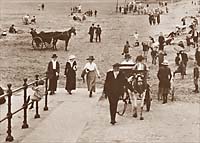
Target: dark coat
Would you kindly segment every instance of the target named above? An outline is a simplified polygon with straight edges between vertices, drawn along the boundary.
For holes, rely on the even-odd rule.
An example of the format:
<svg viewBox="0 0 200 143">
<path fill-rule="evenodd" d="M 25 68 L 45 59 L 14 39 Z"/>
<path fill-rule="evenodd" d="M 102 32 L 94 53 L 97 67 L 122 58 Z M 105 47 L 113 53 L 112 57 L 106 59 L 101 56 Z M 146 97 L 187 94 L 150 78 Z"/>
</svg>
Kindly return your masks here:
<svg viewBox="0 0 200 143">
<path fill-rule="evenodd" d="M 59 62 L 56 62 L 56 68 L 54 71 L 53 66 L 53 64 L 51 60 L 48 65 L 47 72 L 47 76 L 49 80 L 49 90 L 52 91 L 56 91 L 57 87 L 57 84 L 58 76 L 56 76 L 56 72 L 59 73 L 60 71 L 60 67 Z"/>
<path fill-rule="evenodd" d="M 96 29 L 96 33 L 95 31 L 96 35 L 100 35 L 102 31 L 101 28 L 102 27 L 97 27 Z"/>
<path fill-rule="evenodd" d="M 196 50 L 195 55 L 195 59 L 197 63 L 198 66 L 200 66 L 200 51 Z"/>
<path fill-rule="evenodd" d="M 159 80 L 159 87 L 162 88 L 170 88 L 170 82 L 172 77 L 170 68 L 166 66 L 162 66 L 159 68 L 159 72 L 158 70 L 157 76 Z"/>
<path fill-rule="evenodd" d="M 65 69 L 65 73 L 64 73 L 66 76 L 66 84 L 65 89 L 68 90 L 75 90 L 76 88 L 76 66 L 77 64 L 75 60 L 72 65 L 71 67 L 71 65 L 68 61 L 66 64 Z"/>
<path fill-rule="evenodd" d="M 124 93 L 124 86 L 125 86 L 132 91 L 133 91 L 133 89 L 131 85 L 130 85 L 126 79 L 124 74 L 121 72 L 119 72 L 119 73 L 116 79 L 115 79 L 113 71 L 109 71 L 107 74 L 105 82 L 105 88 L 104 86 L 105 92 L 105 94 L 110 100 L 117 101 L 121 95 L 122 96 Z"/>
<path fill-rule="evenodd" d="M 89 30 L 88 34 L 93 35 L 94 35 L 95 27 L 92 27 L 92 25 L 89 29 Z"/>
<path fill-rule="evenodd" d="M 159 36 L 158 40 L 159 44 L 163 45 L 165 41 L 165 40 L 164 36 Z"/>
</svg>

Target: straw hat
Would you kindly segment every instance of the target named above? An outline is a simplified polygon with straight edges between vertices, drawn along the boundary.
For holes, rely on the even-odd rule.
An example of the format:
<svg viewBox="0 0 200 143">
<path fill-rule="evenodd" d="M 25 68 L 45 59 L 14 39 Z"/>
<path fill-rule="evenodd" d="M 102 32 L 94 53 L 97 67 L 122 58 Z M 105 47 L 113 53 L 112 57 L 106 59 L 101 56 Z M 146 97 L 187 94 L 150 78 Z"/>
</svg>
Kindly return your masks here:
<svg viewBox="0 0 200 143">
<path fill-rule="evenodd" d="M 69 60 L 75 59 L 76 58 L 75 55 L 70 55 L 69 58 Z"/>
<path fill-rule="evenodd" d="M 165 66 L 168 66 L 169 64 L 167 60 L 164 60 L 161 64 Z"/>
<path fill-rule="evenodd" d="M 95 60 L 94 56 L 90 56 L 85 60 Z"/>
</svg>

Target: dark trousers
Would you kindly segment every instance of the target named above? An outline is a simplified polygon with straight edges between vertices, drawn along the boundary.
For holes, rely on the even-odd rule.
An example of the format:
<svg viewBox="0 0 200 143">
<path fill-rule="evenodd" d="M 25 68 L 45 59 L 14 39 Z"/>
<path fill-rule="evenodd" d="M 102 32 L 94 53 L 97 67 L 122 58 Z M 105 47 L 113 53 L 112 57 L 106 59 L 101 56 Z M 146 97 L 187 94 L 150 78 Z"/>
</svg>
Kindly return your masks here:
<svg viewBox="0 0 200 143">
<path fill-rule="evenodd" d="M 96 34 L 96 43 L 99 39 L 99 42 L 101 42 L 101 35 L 100 34 Z"/>
<path fill-rule="evenodd" d="M 56 91 L 57 87 L 57 83 L 58 77 L 56 75 L 56 70 L 54 70 L 53 73 L 52 77 L 49 79 L 49 91 L 54 92 Z"/>
<path fill-rule="evenodd" d="M 110 108 L 110 112 L 111 122 L 115 122 L 116 115 L 117 111 L 118 100 L 114 99 L 116 100 L 110 99 L 108 96 L 109 100 Z"/>
<path fill-rule="evenodd" d="M 90 34 L 90 42 L 93 42 L 94 35 L 92 34 Z"/>
</svg>

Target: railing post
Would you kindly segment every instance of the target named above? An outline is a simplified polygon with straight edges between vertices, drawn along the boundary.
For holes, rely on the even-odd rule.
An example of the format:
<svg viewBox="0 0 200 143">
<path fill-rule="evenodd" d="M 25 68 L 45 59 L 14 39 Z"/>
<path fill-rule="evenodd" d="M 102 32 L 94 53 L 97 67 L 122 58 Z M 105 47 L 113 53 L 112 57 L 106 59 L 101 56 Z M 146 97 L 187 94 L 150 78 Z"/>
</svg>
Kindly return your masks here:
<svg viewBox="0 0 200 143">
<path fill-rule="evenodd" d="M 29 127 L 27 123 L 27 104 L 29 104 L 25 102 L 27 102 L 27 91 L 28 85 L 27 84 L 27 80 L 25 77 L 24 81 L 24 85 L 23 83 L 24 89 L 24 105 L 23 103 L 24 111 L 24 119 L 22 127 L 22 129 L 28 128 Z"/>
<path fill-rule="evenodd" d="M 36 102 L 36 111 L 35 118 L 40 118 L 39 112 L 38 109 L 39 109 L 38 105 L 38 101 L 34 101 Z M 36 84 L 38 84 L 39 76 L 40 75 L 37 75 L 35 76 L 36 80 Z"/>
<path fill-rule="evenodd" d="M 48 109 L 48 104 L 47 106 L 48 102 L 48 81 L 47 74 L 46 72 L 45 85 L 45 102 L 44 111 L 47 111 Z"/>
<path fill-rule="evenodd" d="M 8 122 L 8 127 L 7 134 L 8 134 L 6 138 L 7 139 L 5 140 L 10 142 L 14 140 L 13 136 L 11 134 L 12 131 L 11 130 L 12 127 L 11 126 L 12 115 L 11 108 L 11 101 L 12 93 L 11 86 L 13 85 L 9 84 L 7 85 L 8 89 L 8 92 L 7 90 L 8 96 L 8 114 L 7 112 L 8 120 L 7 118 Z"/>
</svg>

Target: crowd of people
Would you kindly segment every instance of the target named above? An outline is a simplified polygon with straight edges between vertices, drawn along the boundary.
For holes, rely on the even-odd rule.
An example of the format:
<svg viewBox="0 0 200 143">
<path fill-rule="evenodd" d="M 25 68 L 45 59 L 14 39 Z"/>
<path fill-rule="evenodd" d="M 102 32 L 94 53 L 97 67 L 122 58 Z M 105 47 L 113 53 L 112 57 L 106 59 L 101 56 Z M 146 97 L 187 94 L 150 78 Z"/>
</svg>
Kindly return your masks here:
<svg viewBox="0 0 200 143">
<path fill-rule="evenodd" d="M 162 32 L 161 32 L 156 42 L 153 37 L 149 37 L 149 43 L 143 42 L 139 42 L 139 33 L 136 31 L 134 34 L 135 42 L 133 47 L 130 44 L 127 40 L 124 46 L 122 54 L 125 59 L 122 63 L 117 63 L 113 64 L 113 69 L 107 72 L 104 86 L 104 90 L 105 94 L 109 101 L 110 107 L 111 124 L 113 125 L 116 123 L 115 116 L 116 118 L 117 107 L 119 99 L 124 93 L 124 85 L 131 91 L 131 94 L 135 94 L 133 88 L 127 80 L 124 74 L 120 69 L 121 64 L 127 64 L 134 65 L 134 70 L 150 71 L 147 67 L 147 62 L 148 52 L 151 48 L 152 64 L 157 66 L 157 58 L 158 60 L 158 68 L 157 77 L 159 82 L 158 89 L 158 100 L 162 99 L 164 105 L 168 100 L 168 95 L 171 87 L 171 83 L 177 73 L 181 73 L 182 79 L 184 79 L 184 77 L 187 73 L 187 64 L 189 60 L 188 56 L 185 50 L 185 46 L 183 42 L 178 43 L 178 46 L 182 48 L 177 52 L 177 56 L 175 58 L 175 63 L 177 68 L 173 73 L 170 67 L 169 62 L 165 59 L 168 55 L 165 50 L 165 45 L 170 44 L 173 39 L 179 36 L 181 32 L 177 31 L 170 33 L 166 38 Z M 198 83 L 199 77 L 200 55 L 200 50 L 198 42 L 199 33 L 197 30 L 198 20 L 196 19 L 189 27 L 187 27 L 191 29 L 189 33 L 186 38 L 187 46 L 193 45 L 196 49 L 194 66 L 193 73 L 194 84 L 195 88 L 193 92 L 199 93 L 199 88 Z M 96 89 L 96 77 L 101 78 L 99 70 L 97 64 L 93 61 L 95 61 L 95 56 L 89 56 L 85 65 L 82 71 L 81 77 L 85 80 L 85 76 L 88 90 L 88 94 L 91 99 Z M 73 95 L 72 91 L 76 89 L 76 79 L 77 65 L 76 56 L 70 55 L 65 65 L 64 73 L 66 80 L 65 88 L 69 95 Z M 161 12 L 156 10 L 149 10 L 149 5 L 144 6 L 138 5 L 133 1 L 126 6 L 126 8 L 119 7 L 119 11 L 123 13 L 131 12 L 135 13 L 136 12 L 143 14 L 149 14 L 149 21 L 150 25 L 160 24 L 160 16 Z M 48 63 L 47 72 L 47 76 L 49 80 L 49 85 L 48 90 L 50 91 L 49 95 L 53 95 L 56 93 L 58 81 L 60 77 L 60 69 L 61 67 L 56 54 L 52 54 L 52 60 Z M 95 27 L 93 23 L 88 32 L 90 39 L 89 41 L 92 43 L 94 39 L 94 35 L 96 34 L 95 38 L 96 42 L 101 42 L 101 36 L 102 30 L 99 24 Z M 39 95 L 35 95 L 30 99 L 33 101 L 42 99 L 43 92 L 40 86 L 44 86 L 44 82 L 37 82 L 39 83 L 32 89 Z M 142 46 L 143 55 L 138 55 L 135 61 L 133 61 L 133 58 L 130 52 L 130 48 L 141 47 Z M 11 33 L 15 33 L 17 32 L 13 24 L 8 31 Z M 77 12 L 80 13 L 83 11 L 80 4 L 77 8 Z M 160 6 L 166 6 L 166 14 L 168 11 L 167 4 L 163 4 L 159 3 Z M 184 25 L 186 25 L 186 19 L 181 19 Z M 91 9 L 88 15 L 92 15 Z M 33 103 L 30 108 L 33 109 Z M 73 13 L 76 9 L 72 9 Z M 97 15 L 97 11 L 95 11 L 95 15 Z M 36 96 L 37 99 L 33 98 Z"/>
</svg>

